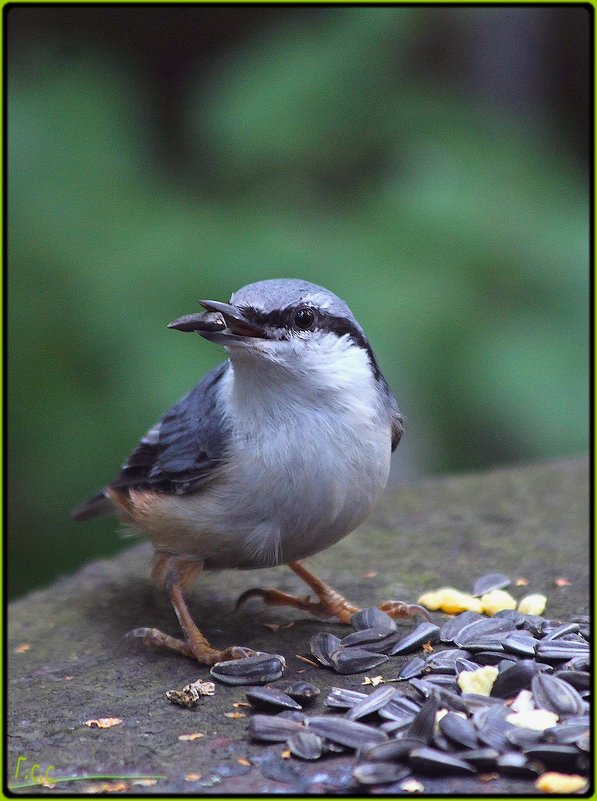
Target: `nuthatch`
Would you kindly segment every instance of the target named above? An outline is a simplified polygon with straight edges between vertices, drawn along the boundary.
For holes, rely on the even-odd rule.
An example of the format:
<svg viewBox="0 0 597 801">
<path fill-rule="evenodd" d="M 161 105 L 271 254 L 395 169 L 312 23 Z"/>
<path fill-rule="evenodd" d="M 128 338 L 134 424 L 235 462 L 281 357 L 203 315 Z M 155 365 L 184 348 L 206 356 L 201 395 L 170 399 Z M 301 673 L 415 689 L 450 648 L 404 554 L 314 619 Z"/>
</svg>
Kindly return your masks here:
<svg viewBox="0 0 597 801">
<path fill-rule="evenodd" d="M 364 520 L 387 483 L 391 455 L 404 431 L 398 406 L 381 372 L 366 335 L 346 304 L 331 292 L 304 280 L 278 279 L 250 284 L 232 295 L 230 303 L 200 300 L 207 312 L 183 316 L 168 327 L 194 332 L 226 348 L 230 358 L 210 372 L 151 428 L 133 452 L 114 481 L 72 513 L 79 520 L 112 512 L 150 539 L 155 551 L 152 575 L 168 591 L 185 637 L 181 640 L 147 627 L 131 632 L 152 644 L 164 645 L 206 664 L 250 654 L 250 649 L 234 646 L 219 651 L 210 645 L 193 622 L 182 593 L 203 569 L 250 569 L 286 564 L 316 592 L 318 602 L 269 589 L 251 589 L 238 600 L 257 595 L 269 604 L 290 605 L 322 617 L 334 616 L 347 623 L 357 608 L 306 569 L 300 561 L 336 543 Z M 425 612 L 418 606 L 390 600 L 379 607 L 396 617 Z"/>
</svg>

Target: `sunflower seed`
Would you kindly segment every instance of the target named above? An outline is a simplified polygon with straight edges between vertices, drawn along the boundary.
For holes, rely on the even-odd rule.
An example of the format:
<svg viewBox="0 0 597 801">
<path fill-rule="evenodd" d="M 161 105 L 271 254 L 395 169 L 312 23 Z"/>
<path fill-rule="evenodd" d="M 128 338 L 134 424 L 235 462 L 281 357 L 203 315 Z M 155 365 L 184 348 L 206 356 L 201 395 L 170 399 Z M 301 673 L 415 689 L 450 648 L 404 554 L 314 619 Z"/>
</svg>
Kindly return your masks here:
<svg viewBox="0 0 597 801">
<path fill-rule="evenodd" d="M 300 710 L 301 706 L 289 696 L 277 689 L 264 687 L 253 687 L 245 692 L 248 701 L 249 701 L 254 708 L 272 712 L 277 712 L 283 710 Z"/>
<path fill-rule="evenodd" d="M 455 671 L 457 675 L 464 671 L 473 671 L 478 669 L 479 665 L 471 660 L 467 658 L 457 658 L 454 663 Z"/>
<path fill-rule="evenodd" d="M 349 710 L 346 715 L 347 720 L 356 720 L 361 718 L 378 710 L 389 702 L 396 693 L 396 689 L 390 686 L 386 685 L 377 688 L 364 700 Z"/>
<path fill-rule="evenodd" d="M 304 723 L 306 716 L 304 712 L 297 710 L 290 709 L 292 710 L 284 710 L 280 712 L 274 713 L 278 718 L 283 718 L 301 723 Z"/>
<path fill-rule="evenodd" d="M 453 640 L 459 648 L 460 647 L 472 651 L 470 643 L 487 642 L 498 642 L 506 638 L 497 636 L 506 632 L 513 632 L 516 628 L 509 619 L 492 617 L 479 620 L 475 620 L 464 626 L 456 635 Z M 477 647 L 476 650 L 482 650 Z"/>
<path fill-rule="evenodd" d="M 346 636 L 339 642 L 342 647 L 365 646 L 378 644 L 381 640 L 383 642 L 388 641 L 393 645 L 393 638 L 399 638 L 398 631 L 393 632 L 386 629 L 378 628 L 369 628 L 367 629 L 361 629 Z"/>
<path fill-rule="evenodd" d="M 327 667 L 333 667 L 331 656 L 340 646 L 340 638 L 333 634 L 326 632 L 320 632 L 311 637 L 310 644 L 310 652 L 321 664 Z"/>
<path fill-rule="evenodd" d="M 515 727 L 506 732 L 505 735 L 508 741 L 513 745 L 520 748 L 525 748 L 536 744 L 542 741 L 544 737 L 544 731 L 540 730 L 521 727 Z"/>
<path fill-rule="evenodd" d="M 396 630 L 397 626 L 394 620 L 384 612 L 376 607 L 371 607 L 359 611 L 352 616 L 351 621 L 352 626 L 355 631 L 372 628 L 379 629 L 384 629 L 388 631 Z"/>
<path fill-rule="evenodd" d="M 472 611 L 466 611 L 456 616 L 444 623 L 440 630 L 440 640 L 443 642 L 453 642 L 463 628 L 472 622 L 485 619 L 480 613 Z"/>
<path fill-rule="evenodd" d="M 554 676 L 570 684 L 578 691 L 587 690 L 591 688 L 591 675 L 586 671 L 580 671 L 568 670 L 566 671 L 559 671 L 554 674 Z"/>
<path fill-rule="evenodd" d="M 450 648 L 433 652 L 426 659 L 426 666 L 432 669 L 438 667 L 445 668 L 451 672 L 455 672 L 455 664 L 458 659 L 466 659 L 470 657 L 470 653 L 464 649 L 454 648 Z"/>
<path fill-rule="evenodd" d="M 361 763 L 354 768 L 352 772 L 353 777 L 362 785 L 366 785 L 389 784 L 400 780 L 411 774 L 411 771 L 407 768 L 392 762 L 379 762 L 365 762 Z"/>
<path fill-rule="evenodd" d="M 577 769 L 577 764 L 578 751 L 573 745 L 547 744 L 541 744 L 524 749 L 524 753 L 529 760 L 537 760 L 548 769 L 568 771 L 573 771 Z"/>
<path fill-rule="evenodd" d="M 388 660 L 388 656 L 382 654 L 378 654 L 362 649 L 354 647 L 354 648 L 339 649 L 330 655 L 331 665 L 336 672 L 344 675 L 362 672 L 379 666 Z"/>
<path fill-rule="evenodd" d="M 529 761 L 524 755 L 515 753 L 508 753 L 498 757 L 496 764 L 497 769 L 504 775 L 516 778 L 534 779 L 539 775 L 539 771 Z"/>
<path fill-rule="evenodd" d="M 533 658 L 535 654 L 535 648 L 540 641 L 525 631 L 516 631 L 511 633 L 503 640 L 502 644 L 505 651 L 520 656 Z"/>
<path fill-rule="evenodd" d="M 558 725 L 550 729 L 545 730 L 543 733 L 548 741 L 551 741 L 555 744 L 576 744 L 580 738 L 589 733 L 590 729 L 586 726 L 581 724 L 573 725 Z"/>
<path fill-rule="evenodd" d="M 426 664 L 424 659 L 416 656 L 411 659 L 400 671 L 397 678 L 401 680 L 404 680 L 420 676 L 422 674 Z"/>
<path fill-rule="evenodd" d="M 532 681 L 532 691 L 536 706 L 554 712 L 559 716 L 572 716 L 582 714 L 584 707 L 584 702 L 575 689 L 569 684 L 554 676 L 542 674 L 534 677 Z"/>
<path fill-rule="evenodd" d="M 425 703 L 412 721 L 407 731 L 408 738 L 414 738 L 422 740 L 425 744 L 429 744 L 433 737 L 435 722 L 435 718 L 438 708 L 438 703 L 435 696 L 431 696 Z"/>
<path fill-rule="evenodd" d="M 490 693 L 491 697 L 504 699 L 513 697 L 521 690 L 530 688 L 532 680 L 537 674 L 536 666 L 534 662 L 530 660 L 521 660 L 505 670 L 499 673 L 491 689 Z"/>
<path fill-rule="evenodd" d="M 304 681 L 286 681 L 277 685 L 272 689 L 280 690 L 302 705 L 312 703 L 315 698 L 320 695 L 320 689 L 314 685 Z"/>
<path fill-rule="evenodd" d="M 357 757 L 366 761 L 377 761 L 398 760 L 406 756 L 413 750 L 424 746 L 425 744 L 419 738 L 406 737 L 402 737 L 371 745 L 367 745 L 360 749 Z"/>
<path fill-rule="evenodd" d="M 542 627 L 542 631 L 543 639 L 547 641 L 561 638 L 566 635 L 579 632 L 580 628 L 580 624 L 571 622 L 567 623 L 563 623 L 560 621 L 546 621 Z"/>
<path fill-rule="evenodd" d="M 426 775 L 467 774 L 476 773 L 475 769 L 463 760 L 433 748 L 425 747 L 411 751 L 409 758 L 409 763 L 417 770 Z"/>
<path fill-rule="evenodd" d="M 304 760 L 316 760 L 323 754 L 323 740 L 315 733 L 306 730 L 296 732 L 286 740 L 288 748 L 294 756 Z"/>
<path fill-rule="evenodd" d="M 225 661 L 216 663 L 209 671 L 212 676 L 223 683 L 234 685 L 264 684 L 277 679 L 283 674 L 286 664 L 285 659 L 279 655 L 274 655 L 262 652 L 254 656 L 236 660 Z"/>
<path fill-rule="evenodd" d="M 457 753 L 452 755 L 467 762 L 474 768 L 480 772 L 491 771 L 495 766 L 500 753 L 492 748 L 486 747 Z"/>
<path fill-rule="evenodd" d="M 308 729 L 320 736 L 339 744 L 355 750 L 368 743 L 374 743 L 387 740 L 387 734 L 379 729 L 357 722 L 334 716 L 315 716 L 308 718 Z"/>
<path fill-rule="evenodd" d="M 436 625 L 425 621 L 417 626 L 414 630 L 394 644 L 391 648 L 388 653 L 391 656 L 409 653 L 420 648 L 425 642 L 435 642 L 439 636 L 440 628 Z"/>
<path fill-rule="evenodd" d="M 390 701 L 378 710 L 379 716 L 385 719 L 395 721 L 412 720 L 416 714 L 420 711 L 421 706 L 412 699 L 404 695 L 400 695 L 397 691 Z"/>
<path fill-rule="evenodd" d="M 509 746 L 509 742 L 506 736 L 506 729 L 512 728 L 508 723 L 507 727 L 496 721 L 485 721 L 484 725 L 478 729 L 478 739 L 484 744 L 502 753 Z"/>
<path fill-rule="evenodd" d="M 293 734 L 304 729 L 303 724 L 275 715 L 255 714 L 249 719 L 248 726 L 249 735 L 254 739 L 266 742 L 284 742 Z"/>
<path fill-rule="evenodd" d="M 508 577 L 503 574 L 497 573 L 488 574 L 477 579 L 474 583 L 472 591 L 472 595 L 478 597 L 493 590 L 502 589 L 510 585 L 511 581 Z"/>
<path fill-rule="evenodd" d="M 349 709 L 367 698 L 367 694 L 357 691 L 352 690 L 345 688 L 333 687 L 325 702 L 326 706 L 341 709 Z"/>
<path fill-rule="evenodd" d="M 441 732 L 452 742 L 459 746 L 473 749 L 478 746 L 478 741 L 476 732 L 474 727 L 470 720 L 454 713 L 449 712 L 441 718 L 438 725 Z"/>
</svg>

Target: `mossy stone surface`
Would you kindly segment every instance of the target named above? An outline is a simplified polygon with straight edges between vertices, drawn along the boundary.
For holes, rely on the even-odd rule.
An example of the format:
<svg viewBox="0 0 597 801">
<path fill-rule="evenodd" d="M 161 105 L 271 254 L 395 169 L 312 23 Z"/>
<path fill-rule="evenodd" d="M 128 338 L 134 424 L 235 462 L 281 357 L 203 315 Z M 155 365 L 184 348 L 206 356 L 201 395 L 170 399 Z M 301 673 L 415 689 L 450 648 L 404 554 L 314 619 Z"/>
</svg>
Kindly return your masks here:
<svg viewBox="0 0 597 801">
<path fill-rule="evenodd" d="M 122 786 L 119 792 L 141 794 L 326 793 L 323 772 L 337 792 L 349 778 L 349 761 L 344 755 L 309 764 L 280 757 L 284 745 L 265 746 L 247 741 L 246 718 L 227 717 L 225 712 L 251 713 L 233 704 L 245 701 L 244 688 L 216 684 L 216 692 L 191 711 L 168 703 L 164 693 L 200 678 L 210 679 L 208 669 L 166 651 L 148 651 L 137 641 L 125 640 L 125 633 L 138 626 L 155 626 L 178 636 L 177 622 L 166 596 L 148 578 L 149 547 L 140 543 L 114 559 L 95 562 L 65 578 L 10 605 L 8 635 L 7 784 L 20 785 L 35 762 L 38 776 L 54 765 L 48 776 L 80 778 L 51 788 L 23 788 L 22 793 L 79 793 L 105 783 Z M 431 479 L 386 494 L 366 524 L 334 547 L 308 561 L 308 566 L 358 605 L 370 606 L 392 597 L 413 602 L 422 592 L 448 585 L 470 592 L 474 579 L 491 571 L 529 580 L 527 586 L 508 588 L 518 599 L 529 592 L 542 592 L 549 598 L 545 616 L 563 619 L 589 611 L 589 496 L 587 459 L 575 459 L 449 478 Z M 308 591 L 287 567 L 260 571 L 211 573 L 202 576 L 188 599 L 195 619 L 214 646 L 237 644 L 284 655 L 288 666 L 285 678 L 300 678 L 317 684 L 323 693 L 311 709 L 324 712 L 323 698 L 332 685 L 360 689 L 365 675 L 341 676 L 298 659 L 309 654 L 309 639 L 316 631 L 332 631 L 342 636 L 348 629 L 334 622 L 311 619 L 296 610 L 266 607 L 253 600 L 235 614 L 235 597 L 251 586 L 270 586 L 303 595 Z M 453 794 L 534 793 L 533 782 L 503 777 L 486 783 L 474 778 L 449 777 L 442 779 L 422 777 L 427 792 Z M 394 679 L 408 657 L 396 657 L 371 673 Z M 120 718 L 123 723 L 108 729 L 89 728 L 84 721 L 106 717 Z M 134 779 L 91 779 L 86 776 L 160 776 L 154 784 L 136 784 Z M 191 741 L 178 740 L 179 735 L 198 732 L 204 736 Z M 566 587 L 554 584 L 562 576 L 570 582 Z M 447 616 L 434 612 L 437 623 Z M 14 778 L 19 756 L 20 774 Z M 414 624 L 404 622 L 405 633 Z"/>
</svg>

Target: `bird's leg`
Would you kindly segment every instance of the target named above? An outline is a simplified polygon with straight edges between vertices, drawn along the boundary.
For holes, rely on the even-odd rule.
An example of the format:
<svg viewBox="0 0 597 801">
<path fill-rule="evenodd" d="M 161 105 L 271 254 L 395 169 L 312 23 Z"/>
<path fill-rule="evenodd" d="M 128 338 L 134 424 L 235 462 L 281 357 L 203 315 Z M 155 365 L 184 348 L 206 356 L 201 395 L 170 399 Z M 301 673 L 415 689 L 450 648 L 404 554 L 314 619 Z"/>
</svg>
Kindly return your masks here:
<svg viewBox="0 0 597 801">
<path fill-rule="evenodd" d="M 350 603 L 339 593 L 312 573 L 299 561 L 289 563 L 289 567 L 315 591 L 319 601 L 311 601 L 309 596 L 301 598 L 273 589 L 254 588 L 242 593 L 237 602 L 237 608 L 250 597 L 259 597 L 268 605 L 286 605 L 306 611 L 318 617 L 335 617 L 342 623 L 349 623 L 352 617 L 360 608 Z M 413 617 L 419 614 L 429 620 L 429 613 L 422 606 L 398 601 L 386 601 L 379 605 L 379 608 L 393 618 Z"/>
<path fill-rule="evenodd" d="M 194 623 L 183 595 L 183 587 L 191 582 L 201 571 L 204 563 L 192 563 L 180 560 L 165 554 L 156 554 L 152 574 L 159 584 L 166 587 L 185 639 L 178 639 L 155 628 L 138 628 L 130 632 L 129 636 L 142 638 L 145 645 L 166 647 L 176 652 L 195 659 L 201 664 L 212 665 L 216 662 L 247 657 L 254 653 L 251 649 L 235 646 L 221 650 L 213 648 Z"/>
</svg>

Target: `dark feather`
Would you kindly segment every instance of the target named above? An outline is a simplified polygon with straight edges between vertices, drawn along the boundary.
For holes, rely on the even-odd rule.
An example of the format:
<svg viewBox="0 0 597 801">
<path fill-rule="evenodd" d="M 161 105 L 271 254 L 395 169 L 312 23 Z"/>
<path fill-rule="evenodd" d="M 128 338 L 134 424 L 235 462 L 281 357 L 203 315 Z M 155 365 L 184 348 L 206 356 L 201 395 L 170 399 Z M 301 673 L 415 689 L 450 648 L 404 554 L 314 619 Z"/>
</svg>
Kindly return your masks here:
<svg viewBox="0 0 597 801">
<path fill-rule="evenodd" d="M 125 463 L 120 473 L 108 487 L 116 490 L 149 489 L 158 492 L 176 494 L 187 494 L 195 492 L 213 476 L 215 468 L 219 465 L 230 435 L 229 427 L 216 410 L 216 399 L 217 387 L 228 366 L 226 361 L 206 375 L 197 385 L 163 416 L 141 441 Z M 72 514 L 75 519 L 80 520 L 114 511 L 111 503 L 103 491 L 78 506 Z"/>
</svg>

